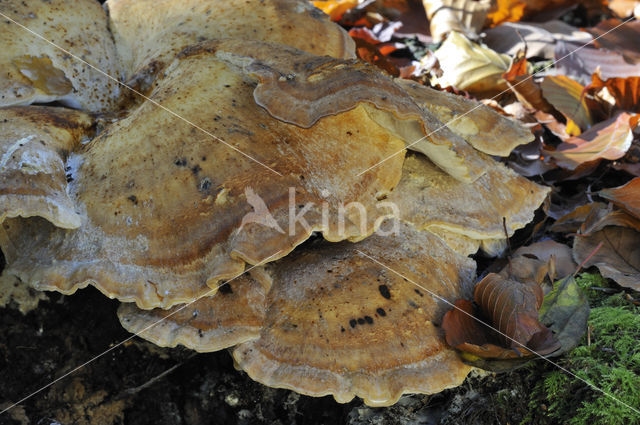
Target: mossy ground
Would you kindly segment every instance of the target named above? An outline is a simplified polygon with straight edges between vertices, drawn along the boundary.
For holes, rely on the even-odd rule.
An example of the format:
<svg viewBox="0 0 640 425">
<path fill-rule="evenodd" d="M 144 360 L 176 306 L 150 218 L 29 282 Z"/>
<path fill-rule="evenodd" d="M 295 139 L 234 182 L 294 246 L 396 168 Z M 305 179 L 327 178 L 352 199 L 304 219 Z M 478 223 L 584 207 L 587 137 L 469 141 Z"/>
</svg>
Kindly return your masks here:
<svg viewBox="0 0 640 425">
<path fill-rule="evenodd" d="M 542 416 L 555 422 L 577 425 L 610 424 L 640 424 L 640 415 L 623 403 L 640 411 L 640 308 L 633 303 L 633 298 L 623 291 L 610 294 L 613 286 L 597 274 L 582 274 L 577 282 L 587 292 L 592 307 L 589 318 L 589 332 L 581 344 L 559 360 L 558 364 L 604 392 L 597 391 L 582 381 L 554 367 L 531 371 L 542 374 L 531 394 L 529 403 L 531 411 L 523 423 L 539 423 Z M 542 405 L 547 406 L 543 411 L 537 408 Z"/>
</svg>

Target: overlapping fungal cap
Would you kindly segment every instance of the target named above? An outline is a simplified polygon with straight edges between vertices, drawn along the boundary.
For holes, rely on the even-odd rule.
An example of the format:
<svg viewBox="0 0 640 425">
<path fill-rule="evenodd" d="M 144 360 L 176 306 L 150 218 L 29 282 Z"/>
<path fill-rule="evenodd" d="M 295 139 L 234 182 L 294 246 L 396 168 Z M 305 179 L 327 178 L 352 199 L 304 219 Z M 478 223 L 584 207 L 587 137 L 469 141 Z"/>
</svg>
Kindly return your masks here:
<svg viewBox="0 0 640 425">
<path fill-rule="evenodd" d="M 295 49 L 275 49 L 256 42 L 241 42 L 229 40 L 222 43 L 212 43 L 193 46 L 193 50 L 217 50 L 216 54 L 236 66 L 247 70 L 249 74 L 258 80 L 254 95 L 256 102 L 277 119 L 308 129 L 324 118 L 359 107 L 364 108 L 373 120 L 403 140 L 407 149 L 423 153 L 446 172 L 461 181 L 468 182 L 473 181 L 486 172 L 485 163 L 479 160 L 473 147 L 459 135 L 452 131 L 426 108 L 421 108 L 401 86 L 372 66 L 358 61 L 306 55 Z M 368 167 L 361 167 L 361 172 L 369 171 Z M 402 151 L 396 151 L 393 155 L 399 155 Z"/>
<path fill-rule="evenodd" d="M 491 251 L 497 249 L 496 244 L 506 237 L 505 230 L 510 237 L 515 230 L 523 227 L 532 220 L 536 209 L 540 206 L 549 192 L 549 188 L 541 186 L 522 177 L 484 154 L 477 152 L 478 160 L 486 163 L 487 172 L 472 183 L 461 182 L 446 174 L 425 157 L 413 154 L 408 155 L 404 163 L 402 179 L 387 200 L 396 204 L 403 220 L 410 222 L 420 229 L 435 230 L 440 234 L 444 232 L 462 236 L 463 240 L 452 236 L 451 241 L 452 246 L 459 245 L 462 251 L 474 249 L 467 238 L 487 244 L 487 250 Z"/>
<path fill-rule="evenodd" d="M 0 134 L 0 224 L 8 217 L 25 217 L 40 216 L 61 228 L 77 228 L 80 224 L 80 218 L 71 199 L 66 192 L 67 180 L 65 169 L 65 162 L 72 151 L 79 146 L 82 139 L 88 137 L 92 121 L 88 115 L 68 109 L 42 106 L 24 107 L 15 107 L 0 108 L 0 121 L 2 130 Z"/>
<path fill-rule="evenodd" d="M 205 48 L 191 49 L 170 66 L 154 84 L 149 98 L 189 120 L 190 124 L 147 101 L 76 152 L 69 171 L 69 192 L 83 223 L 74 231 L 55 228 L 43 220 L 13 220 L 4 222 L 7 235 L 18 255 L 5 271 L 40 289 L 70 293 L 91 283 L 108 296 L 137 303 L 141 308 L 167 307 L 192 300 L 222 280 L 239 275 L 247 264 L 257 264 L 282 258 L 317 230 L 329 241 L 360 240 L 372 234 L 379 218 L 390 214 L 377 201 L 389 194 L 400 178 L 404 155 L 396 155 L 362 177 L 355 174 L 359 167 L 375 165 L 404 146 L 402 141 L 371 119 L 363 106 L 326 117 L 307 130 L 274 118 L 255 102 L 249 71 L 225 60 L 227 52 L 214 43 Z M 308 55 L 296 50 L 301 62 Z M 255 50 L 268 46 L 252 43 Z M 273 53 L 279 45 L 268 45 Z"/>
<path fill-rule="evenodd" d="M 368 405 L 390 405 L 406 392 L 435 393 L 460 384 L 470 370 L 444 341 L 439 326 L 443 314 L 449 307 L 442 299 L 450 301 L 470 294 L 476 266 L 473 261 L 451 250 L 436 235 L 416 230 L 408 224 L 386 222 L 385 229 L 388 235 L 376 234 L 356 244 L 345 242 L 333 244 L 323 241 L 311 242 L 284 258 L 267 266 L 271 287 L 264 302 L 254 304 L 265 309 L 261 328 L 252 339 L 237 346 L 233 352 L 236 363 L 254 379 L 269 386 L 288 388 L 304 394 L 318 396 L 331 394 L 340 402 L 347 402 L 355 396 L 362 397 Z M 234 295 L 218 292 L 213 297 L 201 299 L 186 309 L 184 315 L 168 317 L 153 337 L 146 331 L 140 336 L 172 346 L 176 329 L 183 327 L 192 337 L 178 341 L 198 351 L 206 351 L 217 342 L 231 343 L 226 337 L 216 340 L 232 310 L 242 316 L 249 301 L 236 300 L 233 306 L 224 302 Z M 140 331 L 171 311 L 143 311 L 131 306 L 122 306 L 119 313 L 121 321 L 132 332 Z M 213 311 L 210 322 L 190 317 L 195 308 L 202 317 L 202 311 Z M 250 290 L 232 282 L 233 294 L 240 290 L 247 294 Z M 237 320 L 231 319 L 230 331 L 241 327 Z M 246 323 L 254 323 L 251 316 Z"/>
<path fill-rule="evenodd" d="M 120 88 L 117 83 L 84 63 L 72 57 L 61 49 L 29 32 L 29 30 L 44 37 L 63 49 L 71 52 L 116 79 L 121 78 L 121 67 L 111 35 L 108 29 L 108 20 L 105 12 L 99 3 L 93 0 L 58 0 L 36 1 L 5 0 L 0 3 L 0 12 L 24 26 L 27 30 L 5 18 L 0 19 L 0 70 L 0 106 L 21 105 L 59 101 L 73 107 L 93 112 L 113 109 L 119 102 Z"/>
<path fill-rule="evenodd" d="M 215 294 L 203 297 L 189 304 L 176 306 L 166 310 L 158 308 L 151 310 L 141 310 L 132 303 L 123 303 L 118 310 L 118 316 L 124 328 L 162 347 L 174 347 L 181 344 L 201 352 L 217 351 L 259 337 L 266 311 L 266 294 L 270 288 L 270 279 L 261 267 L 257 267 L 244 274 L 221 284 Z"/>
<path fill-rule="evenodd" d="M 533 133 L 515 121 L 499 114 L 480 102 L 468 99 L 461 96 L 429 88 L 409 80 L 395 79 L 397 83 L 402 86 L 418 105 L 428 110 L 434 115 L 453 132 L 466 140 L 476 149 L 486 154 L 507 157 L 516 146 L 534 141 Z"/>
<path fill-rule="evenodd" d="M 120 54 L 127 70 L 127 79 L 146 79 L 166 65 L 185 47 L 202 41 L 224 38 L 234 38 L 248 40 L 259 40 L 292 46 L 317 55 L 326 55 L 338 58 L 355 58 L 355 44 L 346 32 L 306 0 L 207 0 L 107 0 L 111 23 L 111 28 Z"/>
</svg>

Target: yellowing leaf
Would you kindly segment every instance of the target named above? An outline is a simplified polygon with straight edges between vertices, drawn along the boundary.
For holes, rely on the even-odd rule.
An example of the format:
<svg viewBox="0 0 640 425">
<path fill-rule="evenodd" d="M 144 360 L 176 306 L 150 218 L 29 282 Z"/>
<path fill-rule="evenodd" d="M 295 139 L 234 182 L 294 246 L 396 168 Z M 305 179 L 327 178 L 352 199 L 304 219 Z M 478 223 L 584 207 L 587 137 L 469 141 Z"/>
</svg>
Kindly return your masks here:
<svg viewBox="0 0 640 425">
<path fill-rule="evenodd" d="M 526 5 L 524 2 L 516 0 L 497 0 L 494 4 L 494 8 L 487 14 L 487 22 L 489 26 L 494 27 L 505 22 L 517 22 L 524 16 L 524 12 Z"/>
<path fill-rule="evenodd" d="M 324 1 L 314 1 L 312 2 L 315 7 L 321 10 L 328 15 L 329 15 L 332 21 L 339 21 L 343 14 L 358 5 L 358 0 L 328 0 Z"/>
<path fill-rule="evenodd" d="M 573 135 L 579 135 L 580 131 L 576 132 L 575 125 L 582 130 L 588 129 L 592 123 L 592 119 L 584 95 L 584 86 L 577 82 L 565 76 L 547 76 L 541 84 L 544 97 L 558 110 L 564 114 L 569 120 L 575 124 L 573 128 L 567 122 L 567 133 Z"/>
<path fill-rule="evenodd" d="M 557 151 L 544 151 L 549 155 L 553 157 L 559 166 L 572 170 L 584 163 L 600 159 L 616 160 L 624 156 L 631 145 L 633 138 L 632 130 L 637 123 L 636 115 L 622 113 L 618 117 L 607 120 L 595 125 L 578 137 L 571 138 L 559 145 Z"/>
<path fill-rule="evenodd" d="M 435 78 L 433 82 L 443 87 L 450 86 L 460 89 L 478 93 L 503 90 L 506 86 L 502 74 L 509 68 L 510 60 L 509 56 L 499 54 L 489 48 L 470 41 L 463 35 L 453 30 L 445 41 L 435 53 L 443 73 L 442 77 Z"/>
</svg>

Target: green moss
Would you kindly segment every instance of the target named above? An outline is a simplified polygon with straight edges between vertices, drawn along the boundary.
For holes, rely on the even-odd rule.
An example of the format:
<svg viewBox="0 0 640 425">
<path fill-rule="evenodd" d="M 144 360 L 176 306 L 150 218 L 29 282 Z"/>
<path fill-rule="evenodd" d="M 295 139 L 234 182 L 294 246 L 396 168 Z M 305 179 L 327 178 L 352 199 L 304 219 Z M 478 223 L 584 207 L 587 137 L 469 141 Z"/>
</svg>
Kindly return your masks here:
<svg viewBox="0 0 640 425">
<path fill-rule="evenodd" d="M 601 276 L 584 273 L 578 279 L 578 283 L 589 295 L 592 306 L 589 318 L 590 336 L 590 346 L 586 340 L 567 355 L 557 360 L 558 364 L 612 396 L 640 411 L 640 309 L 625 299 L 624 293 L 609 295 L 592 287 L 606 288 L 611 286 Z M 532 373 L 542 373 L 531 394 L 529 403 L 530 413 L 524 423 L 564 423 L 574 425 L 615 424 L 640 424 L 640 415 L 612 398 L 590 387 L 586 383 L 551 366 L 540 365 L 532 369 Z"/>
</svg>

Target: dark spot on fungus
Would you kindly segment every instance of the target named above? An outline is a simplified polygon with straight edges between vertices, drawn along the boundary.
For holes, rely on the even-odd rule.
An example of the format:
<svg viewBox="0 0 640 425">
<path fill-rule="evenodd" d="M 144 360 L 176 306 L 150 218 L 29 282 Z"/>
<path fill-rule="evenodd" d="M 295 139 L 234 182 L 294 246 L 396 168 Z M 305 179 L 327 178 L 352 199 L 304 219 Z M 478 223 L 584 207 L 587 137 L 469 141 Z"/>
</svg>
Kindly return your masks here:
<svg viewBox="0 0 640 425">
<path fill-rule="evenodd" d="M 225 294 L 232 294 L 233 292 L 232 287 L 228 284 L 224 285 L 221 285 L 219 288 L 220 293 Z"/>
<path fill-rule="evenodd" d="M 198 174 L 202 169 L 199 165 L 195 165 L 191 170 L 193 173 L 193 174 L 197 176 Z"/>
<path fill-rule="evenodd" d="M 342 325 L 341 328 L 341 332 L 345 332 L 345 329 Z"/>
<path fill-rule="evenodd" d="M 417 294 L 421 297 L 425 296 L 424 295 L 419 289 L 414 289 L 414 290 L 416 293 Z"/>
<path fill-rule="evenodd" d="M 387 286 L 383 284 L 381 286 L 380 284 L 378 288 L 379 290 L 381 295 L 386 299 L 390 299 L 391 297 L 390 292 Z"/>
<path fill-rule="evenodd" d="M 134 195 L 132 195 L 127 198 L 127 199 L 133 203 L 134 205 L 138 205 L 138 201 L 136 196 Z"/>
<path fill-rule="evenodd" d="M 367 316 L 364 317 L 364 320 L 369 324 L 373 324 L 373 318 L 367 315 Z"/>
<path fill-rule="evenodd" d="M 365 319 L 363 318 L 358 318 L 357 321 L 358 324 L 363 325 L 365 323 Z"/>
<path fill-rule="evenodd" d="M 356 328 L 355 327 L 357 323 L 355 319 L 351 319 L 349 322 L 349 324 L 352 328 Z"/>
<path fill-rule="evenodd" d="M 377 308 L 376 311 L 379 315 L 383 317 L 386 316 L 386 311 L 382 308 Z"/>
<path fill-rule="evenodd" d="M 186 166 L 187 162 L 187 159 L 183 157 L 183 158 L 176 159 L 174 163 L 177 166 Z"/>
<path fill-rule="evenodd" d="M 415 309 L 419 308 L 418 307 L 418 306 L 413 300 L 409 300 L 408 302 L 409 306 L 410 306 Z"/>
<path fill-rule="evenodd" d="M 201 329 L 198 329 L 198 335 L 201 339 L 203 337 L 203 333 Z"/>
<path fill-rule="evenodd" d="M 211 188 L 212 184 L 211 180 L 207 177 L 205 177 L 199 182 L 198 186 L 198 190 L 202 192 L 206 192 Z"/>
</svg>

